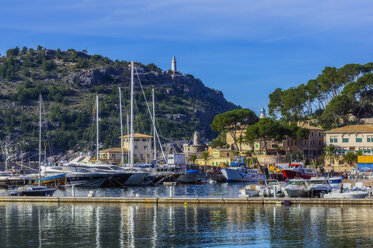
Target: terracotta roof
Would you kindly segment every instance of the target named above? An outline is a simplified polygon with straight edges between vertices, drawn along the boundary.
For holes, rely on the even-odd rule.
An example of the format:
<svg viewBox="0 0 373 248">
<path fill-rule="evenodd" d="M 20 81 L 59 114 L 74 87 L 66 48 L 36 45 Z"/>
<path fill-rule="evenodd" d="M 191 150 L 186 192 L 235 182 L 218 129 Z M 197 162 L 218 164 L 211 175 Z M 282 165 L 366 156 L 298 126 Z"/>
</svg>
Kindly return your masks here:
<svg viewBox="0 0 373 248">
<path fill-rule="evenodd" d="M 307 124 L 302 127 L 310 130 L 315 130 L 324 131 L 324 129 L 319 127 L 308 125 Z"/>
<path fill-rule="evenodd" d="M 121 153 L 121 149 L 120 147 L 116 147 L 114 148 L 110 148 L 103 150 L 99 151 L 99 153 Z M 123 150 L 125 152 L 127 152 L 127 148 L 124 147 Z"/>
<path fill-rule="evenodd" d="M 134 136 L 134 138 L 151 138 L 154 136 L 150 136 L 145 134 L 135 133 Z M 126 136 L 122 136 L 125 138 L 131 137 L 131 135 L 124 135 Z"/>
<path fill-rule="evenodd" d="M 346 126 L 339 128 L 334 129 L 327 131 L 325 132 L 327 133 L 345 133 L 362 132 L 373 132 L 373 125 L 348 125 L 350 126 Z"/>
</svg>

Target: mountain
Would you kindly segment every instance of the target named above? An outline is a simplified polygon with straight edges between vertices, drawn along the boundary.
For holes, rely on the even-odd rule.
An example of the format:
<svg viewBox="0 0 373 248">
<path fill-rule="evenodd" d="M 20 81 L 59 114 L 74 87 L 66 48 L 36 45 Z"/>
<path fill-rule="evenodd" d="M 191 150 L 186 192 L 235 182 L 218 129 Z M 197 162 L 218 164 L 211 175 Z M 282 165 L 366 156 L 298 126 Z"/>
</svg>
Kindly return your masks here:
<svg viewBox="0 0 373 248">
<path fill-rule="evenodd" d="M 130 63 L 126 61 L 113 60 L 99 55 L 90 55 L 85 51 L 80 52 L 73 49 L 65 51 L 48 49 L 38 46 L 37 49 L 20 48 L 9 49 L 0 61 L 0 140 L 24 151 L 37 151 L 38 133 L 38 100 L 40 92 L 43 99 L 43 142 L 50 152 L 63 152 L 68 150 L 83 151 L 94 150 L 96 130 L 94 117 L 95 109 L 95 96 L 99 94 L 100 138 L 103 148 L 120 145 L 119 110 L 118 86 L 122 87 L 122 99 L 125 125 L 129 106 Z M 147 100 L 151 103 L 151 89 L 155 89 L 157 127 L 160 135 L 165 141 L 185 139 L 190 139 L 194 131 L 199 131 L 202 137 L 210 139 L 216 136 L 211 130 L 210 125 L 215 115 L 238 107 L 224 98 L 222 92 L 206 87 L 201 81 L 188 74 L 177 73 L 173 78 L 171 71 L 163 71 L 154 64 L 144 65 L 136 61 L 135 90 L 135 132 L 151 133 L 151 122 L 138 78 L 140 79 Z"/>
</svg>

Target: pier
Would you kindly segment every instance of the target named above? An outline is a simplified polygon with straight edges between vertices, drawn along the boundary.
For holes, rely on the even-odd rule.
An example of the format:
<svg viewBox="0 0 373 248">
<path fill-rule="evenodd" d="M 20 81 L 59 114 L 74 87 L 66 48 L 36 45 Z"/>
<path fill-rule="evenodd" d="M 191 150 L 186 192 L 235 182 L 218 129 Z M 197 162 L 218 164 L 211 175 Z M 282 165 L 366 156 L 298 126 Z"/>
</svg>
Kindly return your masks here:
<svg viewBox="0 0 373 248">
<path fill-rule="evenodd" d="M 135 203 L 142 204 L 182 204 L 186 205 L 191 204 L 195 205 L 196 204 L 226 205 L 233 204 L 260 204 L 295 205 L 299 204 L 307 205 L 311 204 L 324 205 L 373 205 L 373 198 L 359 199 L 335 199 L 313 198 L 264 198 L 260 197 L 254 198 L 228 198 L 206 197 L 29 197 L 24 196 L 20 197 L 0 197 L 0 203 L 12 202 L 23 203 L 73 203 L 71 204 L 80 203 L 94 204 L 99 203 L 110 203 L 131 204 Z"/>
</svg>

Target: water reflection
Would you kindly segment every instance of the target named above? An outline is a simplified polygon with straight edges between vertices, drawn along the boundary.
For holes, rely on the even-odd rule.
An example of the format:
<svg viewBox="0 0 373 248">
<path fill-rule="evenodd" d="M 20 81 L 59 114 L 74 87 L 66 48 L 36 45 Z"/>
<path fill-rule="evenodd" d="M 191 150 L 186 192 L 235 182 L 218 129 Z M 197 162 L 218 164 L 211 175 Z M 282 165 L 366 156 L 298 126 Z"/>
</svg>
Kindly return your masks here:
<svg viewBox="0 0 373 248">
<path fill-rule="evenodd" d="M 99 204 L 95 205 L 81 204 L 70 205 L 66 204 L 20 204 L 0 203 L 0 241 L 1 247 L 186 247 L 229 247 L 236 246 L 271 247 L 369 247 L 373 240 L 373 209 L 369 207 L 332 207 L 310 206 L 303 207 L 293 206 L 289 207 L 256 205 L 252 206 L 242 205 L 217 206 L 191 205 L 186 206 L 178 205 L 133 205 L 125 204 L 117 205 Z"/>
</svg>

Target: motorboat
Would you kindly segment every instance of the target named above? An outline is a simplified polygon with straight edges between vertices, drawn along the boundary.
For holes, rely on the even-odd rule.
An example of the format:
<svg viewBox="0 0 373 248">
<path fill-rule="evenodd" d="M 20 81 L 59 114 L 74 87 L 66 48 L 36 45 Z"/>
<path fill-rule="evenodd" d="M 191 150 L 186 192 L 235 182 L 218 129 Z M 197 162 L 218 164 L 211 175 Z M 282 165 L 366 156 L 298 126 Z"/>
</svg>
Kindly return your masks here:
<svg viewBox="0 0 373 248">
<path fill-rule="evenodd" d="M 261 182 L 265 180 L 266 176 L 262 174 L 261 174 L 260 170 L 247 168 L 245 164 L 245 158 L 243 157 L 235 157 L 229 168 L 220 169 L 227 182 Z"/>
<path fill-rule="evenodd" d="M 309 179 L 312 177 L 318 176 L 317 175 L 316 169 L 312 168 L 308 168 L 303 166 L 303 164 L 289 164 L 289 167 L 281 170 L 286 179 L 293 179 L 298 178 Z"/>
<path fill-rule="evenodd" d="M 349 199 L 360 198 L 366 198 L 369 194 L 369 192 L 361 190 L 345 189 L 343 192 L 333 191 L 329 193 L 324 195 L 324 198 L 340 198 L 338 199 L 345 198 Z"/>
<path fill-rule="evenodd" d="M 284 185 L 277 180 L 273 179 L 269 179 L 265 180 L 265 186 L 263 194 L 263 196 L 268 197 L 284 197 L 285 195 L 283 189 Z"/>
<path fill-rule="evenodd" d="M 316 196 L 323 197 L 323 195 L 333 190 L 333 187 L 329 184 L 329 180 L 327 178 L 321 177 L 312 177 L 309 182 L 309 188 L 311 196 Z"/>
<path fill-rule="evenodd" d="M 285 196 L 290 197 L 308 197 L 309 193 L 309 186 L 308 182 L 304 179 L 292 179 L 288 181 L 288 184 L 284 189 Z"/>
<path fill-rule="evenodd" d="M 223 175 L 225 176 L 227 182 L 261 182 L 265 180 L 266 176 L 262 174 L 260 170 L 256 169 L 251 169 L 244 167 L 229 167 L 231 168 L 226 168 L 221 170 Z"/>
<path fill-rule="evenodd" d="M 11 196 L 53 196 L 54 192 L 55 194 L 55 189 L 51 189 L 45 186 L 37 186 L 31 185 L 33 186 L 22 186 L 12 190 L 8 192 L 8 195 Z"/>
<path fill-rule="evenodd" d="M 253 184 L 252 184 L 244 186 L 241 190 L 240 188 L 239 195 L 241 197 L 256 197 L 260 196 L 260 195 L 264 190 L 265 186 L 263 185 Z"/>
<path fill-rule="evenodd" d="M 30 184 L 35 180 L 33 178 L 25 176 L 14 175 L 1 171 L 0 174 L 0 188 L 7 188 L 15 186 L 18 186 Z"/>
</svg>

